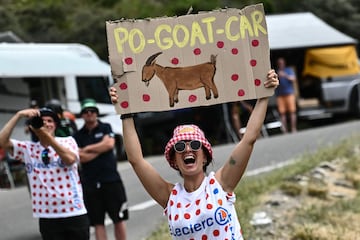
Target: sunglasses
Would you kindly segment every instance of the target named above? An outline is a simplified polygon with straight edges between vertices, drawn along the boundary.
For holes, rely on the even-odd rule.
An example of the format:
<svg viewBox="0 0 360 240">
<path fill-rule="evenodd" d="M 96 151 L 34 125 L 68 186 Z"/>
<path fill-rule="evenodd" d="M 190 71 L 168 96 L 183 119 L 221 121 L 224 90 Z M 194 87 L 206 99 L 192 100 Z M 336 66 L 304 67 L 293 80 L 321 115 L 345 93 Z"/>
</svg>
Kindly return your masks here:
<svg viewBox="0 0 360 240">
<path fill-rule="evenodd" d="M 44 149 L 41 153 L 41 158 L 44 164 L 47 165 L 48 165 L 50 161 L 49 154 L 49 149 L 45 148 L 47 149 Z"/>
<path fill-rule="evenodd" d="M 84 114 L 90 113 L 94 113 L 98 112 L 94 109 L 86 109 L 85 110 L 84 109 L 82 113 Z"/>
<path fill-rule="evenodd" d="M 182 153 L 184 152 L 186 148 L 187 142 L 183 141 L 178 141 L 174 146 L 174 150 L 178 153 Z M 201 149 L 202 145 L 203 144 L 199 141 L 197 140 L 193 140 L 188 142 L 190 147 L 192 151 L 197 151 Z"/>
</svg>

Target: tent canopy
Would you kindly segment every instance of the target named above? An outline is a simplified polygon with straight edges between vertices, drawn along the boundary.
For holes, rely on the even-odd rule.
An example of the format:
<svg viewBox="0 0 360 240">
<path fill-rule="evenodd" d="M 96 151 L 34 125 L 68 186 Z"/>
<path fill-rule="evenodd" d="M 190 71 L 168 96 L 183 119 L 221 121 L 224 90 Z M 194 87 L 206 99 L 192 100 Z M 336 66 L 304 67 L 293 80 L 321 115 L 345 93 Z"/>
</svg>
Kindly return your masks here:
<svg viewBox="0 0 360 240">
<path fill-rule="evenodd" d="M 311 13 L 307 12 L 303 13 L 282 14 L 276 15 L 267 15 L 266 19 L 269 37 L 270 50 L 276 50 L 300 48 L 319 47 L 339 45 L 353 45 L 357 43 L 356 40 L 335 29 Z"/>
</svg>

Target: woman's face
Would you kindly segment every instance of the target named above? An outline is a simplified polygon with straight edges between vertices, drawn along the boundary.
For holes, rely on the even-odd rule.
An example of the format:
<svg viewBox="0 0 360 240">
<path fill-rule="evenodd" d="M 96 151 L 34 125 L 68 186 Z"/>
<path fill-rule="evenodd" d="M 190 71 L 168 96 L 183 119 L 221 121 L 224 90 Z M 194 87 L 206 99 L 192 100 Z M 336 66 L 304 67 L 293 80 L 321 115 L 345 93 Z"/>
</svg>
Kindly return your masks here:
<svg viewBox="0 0 360 240">
<path fill-rule="evenodd" d="M 175 150 L 175 162 L 177 167 L 183 176 L 188 175 L 192 175 L 200 173 L 203 173 L 203 167 L 207 160 L 206 154 L 201 146 L 201 142 L 199 148 L 198 143 L 190 143 L 190 141 L 180 141 L 182 145 L 181 150 L 183 151 L 182 152 Z M 185 142 L 185 147 L 183 150 L 184 144 Z M 193 149 L 191 145 L 194 144 Z M 176 148 L 176 143 L 175 146 Z"/>
</svg>

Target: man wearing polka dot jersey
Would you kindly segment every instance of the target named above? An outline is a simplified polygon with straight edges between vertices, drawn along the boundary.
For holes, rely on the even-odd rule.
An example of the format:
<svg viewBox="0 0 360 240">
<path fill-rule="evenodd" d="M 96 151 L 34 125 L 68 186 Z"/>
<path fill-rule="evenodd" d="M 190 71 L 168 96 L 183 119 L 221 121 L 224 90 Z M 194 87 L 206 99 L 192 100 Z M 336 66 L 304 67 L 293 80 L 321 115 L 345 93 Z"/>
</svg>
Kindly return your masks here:
<svg viewBox="0 0 360 240">
<path fill-rule="evenodd" d="M 55 137 L 56 126 L 60 122 L 57 116 L 51 109 L 43 108 L 41 109 L 27 109 L 18 111 L 5 125 L 0 133 L 0 146 L 6 149 L 10 154 L 13 159 L 21 161 L 25 163 L 31 194 L 32 208 L 33 216 L 39 219 L 39 226 L 42 239 L 47 240 L 52 240 L 56 239 L 61 240 L 89 240 L 89 223 L 85 206 L 83 200 L 83 193 L 78 172 L 78 164 L 79 160 L 78 147 L 75 141 L 72 137 Z M 23 117 L 30 118 L 30 127 L 39 140 L 38 142 L 22 141 L 10 139 L 11 134 L 18 121 Z"/>
<path fill-rule="evenodd" d="M 168 142 L 165 148 L 165 157 L 171 167 L 180 173 L 183 178 L 183 182 L 174 184 L 163 179 L 152 165 L 144 159 L 135 126 L 131 115 L 122 115 L 124 144 L 128 159 L 138 177 L 146 190 L 160 206 L 164 207 L 164 214 L 167 218 L 169 226 L 169 232 L 173 239 L 200 240 L 239 240 L 243 239 L 240 224 L 236 212 L 234 190 L 244 173 L 257 138 L 260 132 L 266 113 L 268 102 L 268 97 L 258 99 L 251 115 L 244 136 L 236 146 L 223 166 L 218 171 L 206 174 L 207 166 L 212 162 L 213 154 L 211 145 L 200 128 L 195 125 L 181 125 L 175 128 L 173 136 Z M 275 70 L 270 70 L 264 83 L 266 88 L 276 88 L 279 83 Z M 116 105 L 118 97 L 116 88 L 110 88 L 111 101 Z"/>
</svg>

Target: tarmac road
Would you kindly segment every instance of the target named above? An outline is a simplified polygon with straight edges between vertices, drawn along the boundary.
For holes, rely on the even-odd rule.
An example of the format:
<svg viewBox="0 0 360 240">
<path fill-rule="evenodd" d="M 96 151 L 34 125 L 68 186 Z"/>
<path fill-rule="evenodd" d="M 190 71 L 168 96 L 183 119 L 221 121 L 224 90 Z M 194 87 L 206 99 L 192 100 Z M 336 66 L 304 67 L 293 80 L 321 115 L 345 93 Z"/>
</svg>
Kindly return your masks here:
<svg viewBox="0 0 360 240">
<path fill-rule="evenodd" d="M 322 127 L 318 127 L 300 131 L 294 134 L 278 135 L 260 139 L 256 143 L 255 148 L 246 172 L 248 175 L 270 170 L 278 167 L 306 153 L 311 153 L 322 147 L 337 143 L 342 140 L 354 134 L 360 135 L 360 120 L 354 120 L 344 123 L 339 123 Z M 31 211 L 31 206 L 28 193 L 26 187 L 20 187 L 13 190 L 0 190 L 0 240 L 36 240 L 41 239 L 38 230 L 38 225 L 37 220 L 32 218 Z M 165 220 L 162 215 L 162 209 L 153 202 L 140 183 L 127 162 L 119 163 L 119 169 L 126 187 L 129 200 L 130 212 L 130 219 L 127 223 L 128 240 L 139 240 L 143 239 L 151 233 L 160 222 Z M 161 175 L 169 181 L 175 182 L 181 180 L 176 172 L 170 169 L 162 156 L 154 156 L 146 158 L 160 171 Z M 217 169 L 227 157 L 235 144 L 228 144 L 214 147 L 214 156 L 215 164 L 208 170 Z M 108 236 L 109 240 L 114 239 L 111 224 L 108 227 Z M 91 240 L 96 239 L 92 234 Z"/>
</svg>

